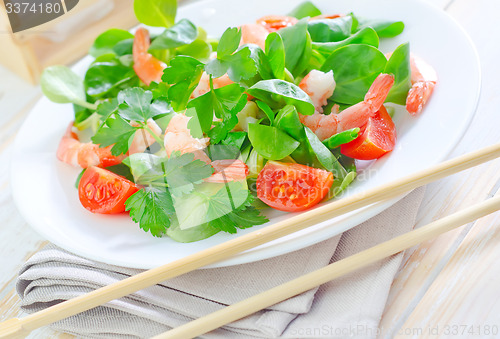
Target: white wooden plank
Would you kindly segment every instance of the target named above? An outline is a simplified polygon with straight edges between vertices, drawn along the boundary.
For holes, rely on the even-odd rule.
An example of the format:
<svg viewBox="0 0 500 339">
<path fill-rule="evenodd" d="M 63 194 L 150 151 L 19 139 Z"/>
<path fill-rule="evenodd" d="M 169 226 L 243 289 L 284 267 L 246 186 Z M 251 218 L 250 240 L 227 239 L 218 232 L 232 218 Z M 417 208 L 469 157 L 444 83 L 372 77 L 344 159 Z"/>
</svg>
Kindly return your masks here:
<svg viewBox="0 0 500 339">
<path fill-rule="evenodd" d="M 449 13 L 459 21 L 471 36 L 478 49 L 482 63 L 483 77 L 483 90 L 478 112 L 467 133 L 451 156 L 455 156 L 499 141 L 498 136 L 498 105 L 500 105 L 500 87 L 497 79 L 500 69 L 496 58 L 500 50 L 497 44 L 491 44 L 491 36 L 498 36 L 500 29 L 495 22 L 495 18 L 500 9 L 498 2 L 483 0 L 472 3 L 466 0 L 455 0 L 448 8 Z M 389 337 L 389 333 L 397 333 L 407 318 L 413 311 L 429 287 L 438 276 L 442 267 L 452 256 L 457 245 L 469 231 L 466 229 L 453 232 L 435 241 L 420 246 L 406 253 L 403 266 L 393 285 L 389 301 L 381 324 L 384 328 L 383 334 Z M 429 186 L 419 216 L 418 224 L 422 225 L 485 198 L 490 190 L 494 190 L 500 169 L 497 161 L 449 178 Z M 457 80 L 460 76 L 460 70 L 457 70 Z M 479 19 L 482 24 L 477 25 Z"/>
</svg>

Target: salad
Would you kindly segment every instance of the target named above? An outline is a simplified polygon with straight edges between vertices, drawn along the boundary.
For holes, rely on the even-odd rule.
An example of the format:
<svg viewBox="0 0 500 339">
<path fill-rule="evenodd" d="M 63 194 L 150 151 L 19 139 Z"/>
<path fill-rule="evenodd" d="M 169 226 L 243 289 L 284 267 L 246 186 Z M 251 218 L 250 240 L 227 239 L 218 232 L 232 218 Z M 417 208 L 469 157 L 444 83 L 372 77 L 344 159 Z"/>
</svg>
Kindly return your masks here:
<svg viewBox="0 0 500 339">
<path fill-rule="evenodd" d="M 199 241 L 220 232 L 234 233 L 238 230 L 266 223 L 265 208 L 291 212 L 306 210 L 341 193 L 356 177 L 356 160 L 375 160 L 392 151 L 396 142 L 396 128 L 385 102 L 404 106 L 411 115 L 418 115 L 430 97 L 438 79 L 432 67 L 410 52 L 409 43 L 404 43 L 387 55 L 378 49 L 380 39 L 396 37 L 404 30 L 403 22 L 368 20 L 351 13 L 322 13 L 312 2 L 305 2 L 286 15 L 269 15 L 238 27 L 228 27 L 219 39 L 212 38 L 202 29 L 186 19 L 176 20 L 177 4 L 175 0 L 135 0 L 134 12 L 143 25 L 165 28 L 160 34 L 152 34 L 142 25 L 133 33 L 118 29 L 110 29 L 97 37 L 89 52 L 94 58 L 83 79 L 65 66 L 51 66 L 42 73 L 41 86 L 45 95 L 54 102 L 74 104 L 74 120 L 68 127 L 57 148 L 57 158 L 64 163 L 83 169 L 75 182 L 80 202 L 89 212 L 106 214 L 127 213 L 145 231 L 157 237 L 167 236 L 179 242 Z"/>
</svg>

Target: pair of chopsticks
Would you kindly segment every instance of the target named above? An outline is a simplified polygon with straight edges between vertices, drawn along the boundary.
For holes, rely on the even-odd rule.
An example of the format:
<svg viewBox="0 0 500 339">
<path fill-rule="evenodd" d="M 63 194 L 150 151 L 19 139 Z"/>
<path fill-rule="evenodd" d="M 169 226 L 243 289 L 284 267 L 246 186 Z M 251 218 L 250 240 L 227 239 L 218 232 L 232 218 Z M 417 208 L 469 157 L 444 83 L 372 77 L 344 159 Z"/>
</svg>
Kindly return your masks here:
<svg viewBox="0 0 500 339">
<path fill-rule="evenodd" d="M 238 253 L 298 231 L 324 221 L 382 200 L 393 198 L 411 190 L 450 175 L 500 157 L 500 143 L 464 155 L 395 181 L 327 204 L 235 239 L 199 252 L 176 261 L 147 271 L 30 315 L 21 319 L 15 318 L 0 324 L 0 338 L 12 338 L 23 337 L 33 330 L 87 310 L 153 285 L 196 269 L 228 258 Z M 496 197 L 425 226 L 315 271 L 282 285 L 167 332 L 155 338 L 187 338 L 202 334 L 310 289 L 422 242 L 433 238 L 443 233 L 500 209 L 500 197 Z"/>
</svg>

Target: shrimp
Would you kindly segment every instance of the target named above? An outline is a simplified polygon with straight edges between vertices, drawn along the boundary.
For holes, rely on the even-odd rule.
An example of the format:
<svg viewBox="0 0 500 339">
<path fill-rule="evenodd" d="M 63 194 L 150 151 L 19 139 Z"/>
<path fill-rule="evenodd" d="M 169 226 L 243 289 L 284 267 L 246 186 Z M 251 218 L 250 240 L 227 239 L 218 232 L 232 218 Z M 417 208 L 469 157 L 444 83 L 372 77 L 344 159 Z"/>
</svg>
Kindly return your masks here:
<svg viewBox="0 0 500 339">
<path fill-rule="evenodd" d="M 265 50 L 265 41 L 269 33 L 269 32 L 263 25 L 257 24 L 247 24 L 241 26 L 241 31 L 242 35 L 240 45 L 249 44 L 255 44 L 259 46 L 263 50 Z"/>
<path fill-rule="evenodd" d="M 129 147 L 128 154 L 142 153 L 149 147 L 157 141 L 150 133 L 143 129 L 136 132 Z M 156 122 L 152 119 L 148 119 L 147 125 L 153 132 L 156 136 L 160 136 L 163 132 Z M 141 126 L 135 122 L 131 122 L 130 125 L 134 127 Z"/>
<path fill-rule="evenodd" d="M 258 24 L 250 24 L 241 26 L 242 37 L 240 42 L 240 46 L 249 43 L 256 44 L 265 50 L 265 41 L 269 33 L 267 29 L 263 26 Z M 209 78 L 208 74 L 204 72 L 201 77 L 199 83 L 193 92 L 191 96 L 192 99 L 200 96 L 209 92 L 210 88 Z M 213 84 L 214 89 L 220 88 L 230 84 L 234 83 L 229 77 L 227 73 L 222 76 L 217 78 L 212 78 Z M 211 59 L 216 58 L 216 53 L 211 54 Z"/>
<path fill-rule="evenodd" d="M 299 116 L 302 123 L 309 128 L 318 136 L 320 140 L 324 140 L 337 133 L 357 127 L 361 127 L 367 123 L 368 119 L 380 109 L 384 102 L 394 82 L 394 76 L 387 74 L 380 74 L 375 80 L 368 91 L 363 101 L 348 108 L 339 113 L 337 104 L 332 110 L 332 114 L 324 115 L 317 111 L 312 115 L 309 116 L 300 114 Z"/>
<path fill-rule="evenodd" d="M 119 164 L 128 155 L 113 156 L 111 153 L 112 146 L 101 148 L 97 145 L 90 142 L 88 143 L 84 143 L 80 142 L 77 135 L 73 131 L 73 122 L 71 122 L 61 140 L 56 154 L 58 159 L 61 161 L 76 167 L 87 168 L 91 166 L 95 166 L 106 167 Z"/>
<path fill-rule="evenodd" d="M 225 159 L 223 160 L 216 160 L 211 163 L 212 166 L 215 170 L 214 174 L 204 180 L 205 182 L 216 183 L 224 183 L 230 181 L 238 181 L 245 180 L 249 173 L 248 166 L 242 161 L 238 159 Z"/>
<path fill-rule="evenodd" d="M 433 68 L 420 58 L 412 54 L 410 59 L 411 71 L 411 80 L 412 86 L 408 94 L 406 102 L 406 108 L 409 113 L 413 115 L 419 114 L 430 97 L 437 82 L 437 74 Z"/>
<path fill-rule="evenodd" d="M 188 153 L 194 153 L 196 159 L 209 163 L 210 159 L 208 157 L 203 151 L 209 144 L 209 138 L 194 138 L 191 134 L 188 128 L 188 123 L 191 118 L 183 114 L 176 114 L 170 121 L 165 131 L 164 146 L 168 156 L 170 156 L 175 151 L 180 151 L 181 154 Z"/>
<path fill-rule="evenodd" d="M 142 27 L 137 29 L 133 44 L 133 57 L 134 63 L 133 68 L 139 78 L 148 86 L 154 81 L 159 83 L 163 74 L 163 70 L 167 67 L 167 65 L 154 57 L 154 56 L 147 52 L 150 45 L 150 39 L 148 30 Z"/>
<path fill-rule="evenodd" d="M 320 15 L 310 18 L 309 21 L 317 20 L 330 19 L 334 19 L 338 18 L 343 17 L 346 15 L 344 14 L 323 14 L 321 15 Z"/>
<path fill-rule="evenodd" d="M 303 78 L 299 85 L 300 88 L 309 95 L 314 105 L 317 112 L 322 113 L 323 111 L 323 106 L 327 105 L 327 99 L 332 96 L 336 85 L 333 74 L 333 70 L 326 73 L 316 70 L 312 70 Z"/>
<path fill-rule="evenodd" d="M 201 77 L 199 82 L 197 86 L 193 92 L 191 96 L 191 98 L 195 98 L 207 93 L 210 91 L 210 87 L 209 78 L 208 74 L 204 72 Z M 235 83 L 229 78 L 228 74 L 224 74 L 224 75 L 218 78 L 212 78 L 213 85 L 214 89 L 220 88 L 230 84 Z"/>
<path fill-rule="evenodd" d="M 246 164 L 240 160 L 229 159 L 212 161 L 202 150 L 207 147 L 209 143 L 209 138 L 195 138 L 191 135 L 187 125 L 190 118 L 182 114 L 176 114 L 170 121 L 165 134 L 164 144 L 168 157 L 175 151 L 180 151 L 181 154 L 190 153 L 194 153 L 194 158 L 202 161 L 208 164 L 211 164 L 215 171 L 213 175 L 205 179 L 206 182 L 217 183 L 223 183 L 229 181 L 233 181 L 244 180 L 248 174 L 248 168 Z"/>
<path fill-rule="evenodd" d="M 257 19 L 256 23 L 261 25 L 265 27 L 269 32 L 275 32 L 283 28 L 295 25 L 299 21 L 295 17 L 276 15 L 268 15 Z"/>
</svg>

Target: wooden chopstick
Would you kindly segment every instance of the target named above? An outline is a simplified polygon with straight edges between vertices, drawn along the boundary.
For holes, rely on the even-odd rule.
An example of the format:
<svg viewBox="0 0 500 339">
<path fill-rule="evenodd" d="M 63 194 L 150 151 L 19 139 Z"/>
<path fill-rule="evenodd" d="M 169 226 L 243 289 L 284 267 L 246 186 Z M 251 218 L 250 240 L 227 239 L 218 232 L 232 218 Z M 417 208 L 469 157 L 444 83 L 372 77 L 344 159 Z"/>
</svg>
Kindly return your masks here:
<svg viewBox="0 0 500 339">
<path fill-rule="evenodd" d="M 496 158 L 500 156 L 500 143 L 499 143 L 444 162 L 387 184 L 332 202 L 253 232 L 156 268 L 144 272 L 70 300 L 66 301 L 20 319 L 13 319 L 0 324 L 0 338 L 7 338 L 26 335 L 33 330 L 87 310 L 153 285 L 196 269 L 228 258 L 236 254 L 311 226 L 321 222 L 355 210 L 379 201 L 395 197 L 418 187 Z"/>
<path fill-rule="evenodd" d="M 208 332 L 261 310 L 282 301 L 312 289 L 327 282 L 348 274 L 356 270 L 436 237 L 441 234 L 468 223 L 479 218 L 494 212 L 500 210 L 500 195 L 499 195 L 464 210 L 438 220 L 420 228 L 402 235 L 312 272 L 249 298 L 178 327 L 154 337 L 154 339 L 181 339 L 192 338 Z"/>
</svg>

